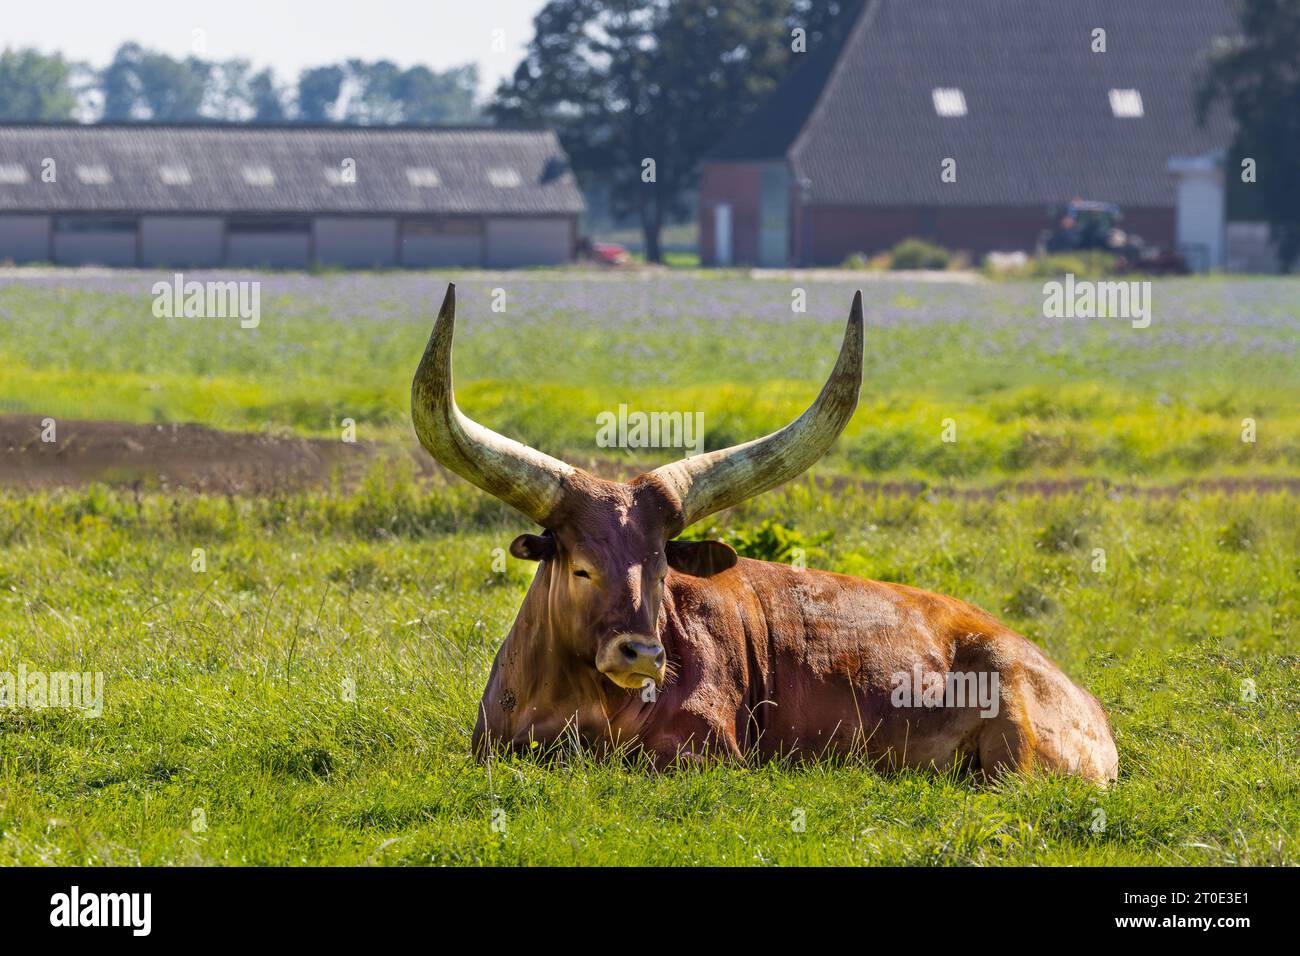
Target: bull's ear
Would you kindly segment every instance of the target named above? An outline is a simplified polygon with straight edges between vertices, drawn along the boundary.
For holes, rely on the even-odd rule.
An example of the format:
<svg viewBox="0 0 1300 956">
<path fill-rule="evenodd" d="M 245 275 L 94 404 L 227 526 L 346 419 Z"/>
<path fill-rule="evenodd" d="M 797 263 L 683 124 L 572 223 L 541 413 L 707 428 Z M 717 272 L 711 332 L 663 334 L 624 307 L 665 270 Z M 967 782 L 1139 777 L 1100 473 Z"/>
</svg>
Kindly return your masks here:
<svg viewBox="0 0 1300 956">
<path fill-rule="evenodd" d="M 549 559 L 555 554 L 555 539 L 548 535 L 522 534 L 513 540 L 509 549 L 511 554 L 515 557 L 523 560 L 538 561 Z"/>
<path fill-rule="evenodd" d="M 666 555 L 669 566 L 679 572 L 695 576 L 707 577 L 729 569 L 737 563 L 738 557 L 736 551 L 729 545 L 716 541 L 669 540 L 666 546 Z"/>
</svg>

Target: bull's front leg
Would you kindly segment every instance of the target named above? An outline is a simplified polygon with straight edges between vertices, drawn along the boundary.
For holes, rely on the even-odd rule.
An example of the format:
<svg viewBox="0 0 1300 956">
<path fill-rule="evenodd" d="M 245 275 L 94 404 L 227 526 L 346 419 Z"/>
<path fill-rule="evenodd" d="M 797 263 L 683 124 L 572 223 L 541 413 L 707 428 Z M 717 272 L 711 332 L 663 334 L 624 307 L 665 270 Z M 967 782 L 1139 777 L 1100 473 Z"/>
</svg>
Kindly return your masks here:
<svg viewBox="0 0 1300 956">
<path fill-rule="evenodd" d="M 566 719 L 553 715 L 526 721 L 512 718 L 512 713 L 500 705 L 501 697 L 490 692 L 485 693 L 479 705 L 478 715 L 472 737 L 472 752 L 481 759 L 494 749 L 504 748 L 515 753 L 528 753 L 549 754 L 555 744 L 561 741 L 572 724 L 573 718 Z"/>
<path fill-rule="evenodd" d="M 504 646 L 494 660 L 487 684 L 478 705 L 476 719 L 471 741 L 472 753 L 480 759 L 485 758 L 492 750 L 502 746 L 518 749 L 513 742 L 516 734 L 514 715 L 518 708 L 518 701 L 513 691 L 503 683 L 501 662 Z"/>
<path fill-rule="evenodd" d="M 529 753 L 539 756 L 553 756 L 556 745 L 575 735 L 585 743 L 593 744 L 598 753 L 606 748 L 598 733 L 591 733 L 582 715 L 582 708 L 569 702 L 540 699 L 521 699 L 508 676 L 508 670 L 500 665 L 500 653 L 479 703 L 471 742 L 473 753 L 481 760 L 494 750 L 503 749 L 520 754 Z"/>
<path fill-rule="evenodd" d="M 657 769 L 662 770 L 674 767 L 698 766 L 724 760 L 743 759 L 743 753 L 739 747 L 733 730 L 724 725 L 691 715 L 677 715 L 664 727 L 651 730 L 644 735 L 642 745 Z"/>
</svg>

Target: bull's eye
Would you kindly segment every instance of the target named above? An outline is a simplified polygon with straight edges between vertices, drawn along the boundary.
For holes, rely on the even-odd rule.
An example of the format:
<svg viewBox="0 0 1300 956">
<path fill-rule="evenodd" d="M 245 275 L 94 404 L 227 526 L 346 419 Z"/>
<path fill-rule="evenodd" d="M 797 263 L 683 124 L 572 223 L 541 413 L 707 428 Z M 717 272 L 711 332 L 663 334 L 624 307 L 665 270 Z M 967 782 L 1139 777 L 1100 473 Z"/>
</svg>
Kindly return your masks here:
<svg viewBox="0 0 1300 956">
<path fill-rule="evenodd" d="M 588 579 L 591 577 L 587 571 L 580 569 L 574 571 L 574 576 L 581 578 Z"/>
</svg>

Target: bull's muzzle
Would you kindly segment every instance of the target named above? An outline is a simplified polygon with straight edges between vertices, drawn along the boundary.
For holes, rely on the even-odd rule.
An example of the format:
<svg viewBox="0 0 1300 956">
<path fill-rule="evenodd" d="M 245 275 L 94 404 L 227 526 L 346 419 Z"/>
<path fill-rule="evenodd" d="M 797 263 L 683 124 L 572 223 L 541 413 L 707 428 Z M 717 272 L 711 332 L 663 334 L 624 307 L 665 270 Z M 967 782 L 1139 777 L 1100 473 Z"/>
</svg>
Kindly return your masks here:
<svg viewBox="0 0 1300 956">
<path fill-rule="evenodd" d="M 666 656 L 663 646 L 657 639 L 639 635 L 622 635 L 606 643 L 598 655 L 596 663 L 599 671 L 619 686 L 628 689 L 638 689 L 644 686 L 648 678 L 660 685 L 665 677 Z"/>
</svg>

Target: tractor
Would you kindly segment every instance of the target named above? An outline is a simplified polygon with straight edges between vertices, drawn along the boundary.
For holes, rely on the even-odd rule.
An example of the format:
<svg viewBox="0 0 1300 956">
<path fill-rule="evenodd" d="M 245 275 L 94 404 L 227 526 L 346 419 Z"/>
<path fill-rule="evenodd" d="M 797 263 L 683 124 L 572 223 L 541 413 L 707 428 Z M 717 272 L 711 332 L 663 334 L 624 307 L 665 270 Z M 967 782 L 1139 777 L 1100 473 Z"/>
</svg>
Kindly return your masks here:
<svg viewBox="0 0 1300 956">
<path fill-rule="evenodd" d="M 1039 255 L 1083 251 L 1098 251 L 1114 254 L 1116 271 L 1184 275 L 1190 272 L 1187 262 L 1180 253 L 1145 243 L 1139 236 L 1127 232 L 1118 226 L 1124 216 L 1119 206 L 1113 203 L 1082 200 L 1077 198 L 1052 211 L 1054 225 L 1040 234 L 1037 249 Z"/>
</svg>

